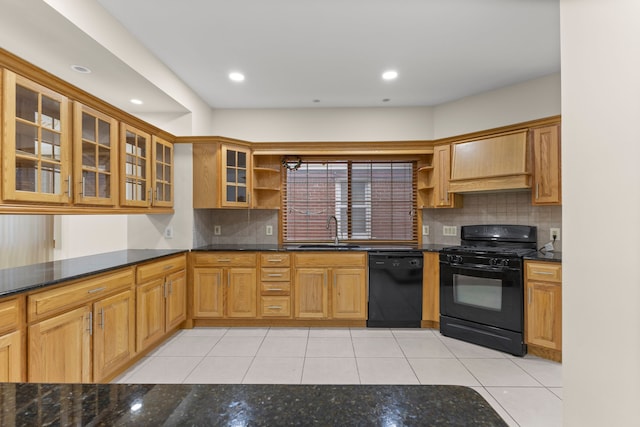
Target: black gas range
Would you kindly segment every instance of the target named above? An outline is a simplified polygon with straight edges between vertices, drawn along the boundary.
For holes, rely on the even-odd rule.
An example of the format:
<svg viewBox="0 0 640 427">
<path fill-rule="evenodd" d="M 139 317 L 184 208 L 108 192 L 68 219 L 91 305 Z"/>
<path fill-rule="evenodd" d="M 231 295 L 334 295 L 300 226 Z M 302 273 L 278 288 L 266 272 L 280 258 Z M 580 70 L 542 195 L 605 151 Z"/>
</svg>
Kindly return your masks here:
<svg viewBox="0 0 640 427">
<path fill-rule="evenodd" d="M 461 245 L 444 248 L 440 254 L 440 328 L 443 335 L 464 340 L 520 356 L 526 354 L 526 347 L 524 343 L 524 290 L 523 257 L 535 253 L 537 245 L 537 230 L 536 226 L 492 224 L 461 226 Z"/>
</svg>

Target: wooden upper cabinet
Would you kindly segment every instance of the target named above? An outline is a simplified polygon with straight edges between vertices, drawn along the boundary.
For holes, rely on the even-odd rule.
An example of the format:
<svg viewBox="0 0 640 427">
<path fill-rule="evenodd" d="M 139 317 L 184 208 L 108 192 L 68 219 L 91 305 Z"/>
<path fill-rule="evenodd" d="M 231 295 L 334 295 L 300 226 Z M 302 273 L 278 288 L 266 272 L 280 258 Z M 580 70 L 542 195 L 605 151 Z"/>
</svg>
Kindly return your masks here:
<svg viewBox="0 0 640 427">
<path fill-rule="evenodd" d="M 557 205 L 561 204 L 561 159 L 560 136 L 560 124 L 532 129 L 533 170 L 534 182 L 532 192 L 532 204 L 537 205 Z"/>
<path fill-rule="evenodd" d="M 3 153 L 3 199 L 10 201 L 40 202 L 49 203 L 69 203 L 72 195 L 69 103 L 67 97 L 5 69 L 3 75 L 3 91 L 2 95 L 3 127 L 2 149 Z"/>
<path fill-rule="evenodd" d="M 251 152 L 249 148 L 239 147 L 223 144 L 221 148 L 221 158 L 223 163 L 221 184 L 222 186 L 222 196 L 221 205 L 224 207 L 249 207 L 249 181 Z"/>
<path fill-rule="evenodd" d="M 152 155 L 151 146 L 151 135 L 124 123 L 122 123 L 120 129 L 121 172 L 120 175 L 120 202 L 122 206 L 139 207 L 146 207 L 150 206 L 151 185 L 151 159 Z"/>
<path fill-rule="evenodd" d="M 460 195 L 451 193 L 449 188 L 451 172 L 451 149 L 450 145 L 441 145 L 434 147 L 433 162 L 433 176 L 434 207 L 439 208 L 448 208 L 461 207 L 462 203 L 462 199 Z"/>
<path fill-rule="evenodd" d="M 174 170 L 173 165 L 173 144 L 153 135 L 152 140 L 152 152 L 153 160 L 155 165 L 152 170 L 153 193 L 152 200 L 152 205 L 160 207 L 173 207 L 173 196 L 174 192 L 173 181 Z"/>
<path fill-rule="evenodd" d="M 117 120 L 75 101 L 73 108 L 74 127 L 73 132 L 73 160 L 75 199 L 76 204 L 98 205 L 113 206 L 117 204 L 118 184 L 117 180 L 118 160 L 117 154 L 118 126 Z"/>
</svg>

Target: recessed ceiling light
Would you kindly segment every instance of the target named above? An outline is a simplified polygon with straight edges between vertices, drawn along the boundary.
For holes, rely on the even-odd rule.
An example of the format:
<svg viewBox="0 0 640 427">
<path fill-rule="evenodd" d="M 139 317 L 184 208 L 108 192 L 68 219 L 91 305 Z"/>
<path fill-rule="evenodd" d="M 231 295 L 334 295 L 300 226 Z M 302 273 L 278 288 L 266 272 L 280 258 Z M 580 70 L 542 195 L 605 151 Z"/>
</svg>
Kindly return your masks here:
<svg viewBox="0 0 640 427">
<path fill-rule="evenodd" d="M 398 72 L 394 70 L 387 70 L 389 71 L 385 71 L 382 75 L 382 78 L 385 80 L 393 80 L 397 78 L 398 76 Z"/>
<path fill-rule="evenodd" d="M 142 105 L 143 103 L 144 102 L 138 99 L 132 99 L 129 101 L 133 104 L 138 105 Z"/>
<path fill-rule="evenodd" d="M 80 65 L 71 65 L 71 69 L 79 73 L 88 74 L 92 72 L 90 68 Z"/>
<path fill-rule="evenodd" d="M 389 102 L 390 100 L 390 98 L 386 98 L 382 99 L 382 102 Z"/>
<path fill-rule="evenodd" d="M 314 99 L 313 101 L 314 103 L 318 103 L 321 101 L 318 99 Z"/>
<path fill-rule="evenodd" d="M 232 72 L 230 73 L 229 74 L 229 79 L 236 82 L 240 82 L 245 80 L 245 78 L 244 74 L 237 72 Z"/>
</svg>

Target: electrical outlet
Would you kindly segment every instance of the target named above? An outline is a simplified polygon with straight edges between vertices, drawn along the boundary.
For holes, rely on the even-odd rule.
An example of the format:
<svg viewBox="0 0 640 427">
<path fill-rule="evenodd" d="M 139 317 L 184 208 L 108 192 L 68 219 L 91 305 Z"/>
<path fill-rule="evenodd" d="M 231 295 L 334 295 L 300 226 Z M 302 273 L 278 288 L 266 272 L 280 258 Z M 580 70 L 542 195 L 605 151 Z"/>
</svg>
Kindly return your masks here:
<svg viewBox="0 0 640 427">
<path fill-rule="evenodd" d="M 221 235 L 221 226 L 219 225 L 215 225 L 214 228 L 214 235 Z"/>
<path fill-rule="evenodd" d="M 424 236 L 428 236 L 429 234 L 429 226 L 427 225 L 423 225 L 422 228 L 422 233 Z"/>
<path fill-rule="evenodd" d="M 172 226 L 167 226 L 164 231 L 164 235 L 165 239 L 172 239 L 174 234 Z"/>
<path fill-rule="evenodd" d="M 457 236 L 457 227 L 455 226 L 443 226 L 443 236 Z"/>
<path fill-rule="evenodd" d="M 273 226 L 271 225 L 266 225 L 266 229 L 265 231 L 267 236 L 272 236 L 273 234 Z"/>
<path fill-rule="evenodd" d="M 552 241 L 554 240 L 554 236 L 556 236 L 555 241 L 559 241 L 560 239 L 560 228 L 550 228 L 550 240 Z"/>
</svg>

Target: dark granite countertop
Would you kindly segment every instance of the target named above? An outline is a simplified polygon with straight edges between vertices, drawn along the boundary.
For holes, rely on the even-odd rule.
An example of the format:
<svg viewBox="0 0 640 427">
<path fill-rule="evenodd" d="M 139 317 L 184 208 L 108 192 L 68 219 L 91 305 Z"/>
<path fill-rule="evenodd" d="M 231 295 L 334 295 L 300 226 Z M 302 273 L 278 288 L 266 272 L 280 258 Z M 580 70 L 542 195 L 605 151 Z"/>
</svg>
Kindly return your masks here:
<svg viewBox="0 0 640 427">
<path fill-rule="evenodd" d="M 474 390 L 461 386 L 425 385 L 197 385 L 56 384 L 0 384 L 0 391 L 3 398 L 3 409 L 0 413 L 0 424 L 20 426 L 44 425 L 147 426 L 234 426 L 289 426 L 293 425 L 342 426 L 503 426 L 507 425 L 488 403 Z"/>
<path fill-rule="evenodd" d="M 438 252 L 448 245 L 429 244 L 419 245 L 400 245 L 386 244 L 376 245 L 367 243 L 352 247 L 347 247 L 337 248 L 328 246 L 324 248 L 301 248 L 299 244 L 284 245 L 246 244 L 236 244 L 232 245 L 226 244 L 220 245 L 216 244 L 206 245 L 192 249 L 192 251 L 301 251 L 324 250 L 336 250 L 365 251 L 369 252 L 382 251 L 413 251 Z"/>
<path fill-rule="evenodd" d="M 552 252 L 545 252 L 537 251 L 536 253 L 528 256 L 523 257 L 526 260 L 547 261 L 554 262 L 562 262 L 562 252 L 550 251 Z"/>
<path fill-rule="evenodd" d="M 19 293 L 34 289 L 109 271 L 166 256 L 187 252 L 186 250 L 166 250 L 132 249 L 74 258 L 0 270 L 0 297 L 12 294 Z"/>
</svg>

